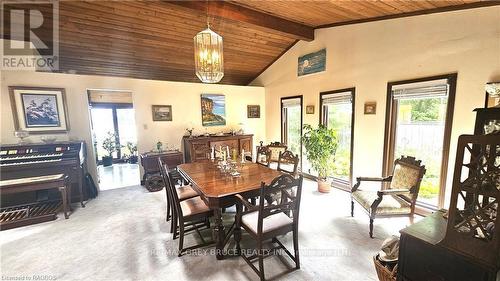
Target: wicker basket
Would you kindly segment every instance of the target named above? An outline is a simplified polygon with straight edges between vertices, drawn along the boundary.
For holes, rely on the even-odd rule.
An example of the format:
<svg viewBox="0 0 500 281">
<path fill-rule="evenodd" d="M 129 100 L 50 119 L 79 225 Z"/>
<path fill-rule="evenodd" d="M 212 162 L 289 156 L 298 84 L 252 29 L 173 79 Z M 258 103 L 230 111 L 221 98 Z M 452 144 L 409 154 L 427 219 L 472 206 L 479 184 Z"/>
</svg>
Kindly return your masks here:
<svg viewBox="0 0 500 281">
<path fill-rule="evenodd" d="M 373 257 L 373 258 L 377 274 L 380 281 L 396 281 L 397 273 L 397 263 L 392 269 L 392 270 L 386 266 L 385 266 L 379 261 L 378 254 Z"/>
</svg>

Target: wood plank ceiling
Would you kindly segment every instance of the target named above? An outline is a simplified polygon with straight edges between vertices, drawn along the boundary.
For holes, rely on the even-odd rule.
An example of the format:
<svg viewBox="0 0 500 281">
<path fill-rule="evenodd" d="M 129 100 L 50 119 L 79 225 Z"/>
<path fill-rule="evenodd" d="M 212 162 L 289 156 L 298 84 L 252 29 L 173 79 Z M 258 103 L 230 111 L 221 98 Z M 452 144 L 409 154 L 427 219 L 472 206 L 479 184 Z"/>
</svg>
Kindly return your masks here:
<svg viewBox="0 0 500 281">
<path fill-rule="evenodd" d="M 193 37 L 200 31 L 206 28 L 206 2 L 200 1 L 64 1 L 59 3 L 59 20 L 60 72 L 127 77 L 146 79 L 191 82 L 199 82 L 194 72 Z M 440 11 L 444 9 L 468 8 L 483 5 L 477 0 L 447 0 L 431 1 L 391 0 L 347 1 L 343 0 L 317 1 L 268 1 L 234 0 L 230 1 L 209 1 L 209 19 L 211 27 L 224 38 L 224 52 L 225 74 L 221 84 L 247 85 L 267 67 L 298 40 L 313 40 L 314 28 L 391 17 L 400 15 Z M 3 38 L 9 38 L 9 33 L 3 34 Z"/>
</svg>

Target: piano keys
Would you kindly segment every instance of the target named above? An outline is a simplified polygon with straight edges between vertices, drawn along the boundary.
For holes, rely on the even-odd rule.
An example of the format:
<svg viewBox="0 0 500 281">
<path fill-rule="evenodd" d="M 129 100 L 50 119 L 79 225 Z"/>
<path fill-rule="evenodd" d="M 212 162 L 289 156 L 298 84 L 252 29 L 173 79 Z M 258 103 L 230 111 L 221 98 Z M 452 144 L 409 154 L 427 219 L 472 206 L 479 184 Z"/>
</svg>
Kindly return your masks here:
<svg viewBox="0 0 500 281">
<path fill-rule="evenodd" d="M 67 175 L 69 179 L 71 194 L 70 193 L 71 202 L 80 202 L 81 206 L 84 207 L 83 201 L 87 199 L 87 193 L 84 189 L 84 165 L 86 154 L 85 142 L 81 141 L 64 141 L 51 143 L 5 144 L 0 145 L 0 179 L 5 180 L 48 175 L 61 173 Z M 59 196 L 56 194 L 49 194 L 42 191 L 22 194 L 15 194 L 2 196 L 1 201 L 1 207 L 31 203 L 38 200 L 42 197 L 53 196 Z"/>
</svg>

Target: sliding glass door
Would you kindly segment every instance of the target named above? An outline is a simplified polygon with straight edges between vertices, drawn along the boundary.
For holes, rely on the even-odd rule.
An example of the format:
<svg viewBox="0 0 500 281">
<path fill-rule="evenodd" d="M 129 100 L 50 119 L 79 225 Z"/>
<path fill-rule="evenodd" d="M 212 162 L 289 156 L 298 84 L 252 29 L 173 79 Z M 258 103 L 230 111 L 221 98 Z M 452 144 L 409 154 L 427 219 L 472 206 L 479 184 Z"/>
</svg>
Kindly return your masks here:
<svg viewBox="0 0 500 281">
<path fill-rule="evenodd" d="M 302 143 L 301 139 L 302 133 L 302 96 L 296 96 L 294 97 L 287 97 L 281 99 L 281 131 L 282 129 L 281 136 L 282 140 L 281 141 L 287 145 L 289 150 L 296 154 L 300 156 L 302 155 Z M 301 165 L 299 164 L 299 170 Z M 301 159 L 304 157 L 300 157 Z"/>
<path fill-rule="evenodd" d="M 115 162 L 120 160 L 127 155 L 131 155 L 130 151 L 128 150 L 127 143 L 130 142 L 136 145 L 137 141 L 134 110 L 131 104 L 117 104 L 95 103 L 91 105 L 91 118 L 92 130 L 96 154 L 96 160 L 99 164 L 103 157 L 108 154 L 102 145 L 104 141 L 109 135 L 110 133 L 116 135 L 117 151 L 112 154 L 112 155 Z"/>
<path fill-rule="evenodd" d="M 420 187 L 418 201 L 421 206 L 428 207 L 435 209 L 444 207 L 444 198 L 451 127 L 456 79 L 456 75 L 446 76 L 398 82 L 389 84 L 388 130 L 385 167 L 384 171 L 388 174 L 392 173 L 393 160 L 403 155 L 413 156 L 422 161 L 427 170 Z"/>
<path fill-rule="evenodd" d="M 339 141 L 335 157 L 335 164 L 333 172 L 330 176 L 333 178 L 333 186 L 346 190 L 350 190 L 351 185 L 352 171 L 353 132 L 354 124 L 354 98 L 355 88 L 338 90 L 320 93 L 320 123 L 335 131 Z"/>
</svg>

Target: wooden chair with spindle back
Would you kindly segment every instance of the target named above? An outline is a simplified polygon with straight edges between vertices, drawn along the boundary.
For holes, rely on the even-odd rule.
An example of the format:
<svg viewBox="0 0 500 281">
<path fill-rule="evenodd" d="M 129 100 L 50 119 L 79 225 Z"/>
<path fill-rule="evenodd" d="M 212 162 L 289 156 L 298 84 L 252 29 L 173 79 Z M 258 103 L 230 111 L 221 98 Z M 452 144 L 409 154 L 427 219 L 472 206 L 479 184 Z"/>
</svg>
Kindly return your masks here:
<svg viewBox="0 0 500 281">
<path fill-rule="evenodd" d="M 268 185 L 262 182 L 260 192 L 260 201 L 258 206 L 251 204 L 238 194 L 236 196 L 238 200 L 237 205 L 236 223 L 234 233 L 237 254 L 241 256 L 259 276 L 261 280 L 265 280 L 264 263 L 263 242 L 270 240 L 278 245 L 273 249 L 283 249 L 286 254 L 294 261 L 296 269 L 300 269 L 298 237 L 298 222 L 300 207 L 302 184 L 303 177 L 295 178 L 287 174 L 285 174 L 276 178 Z M 241 242 L 241 226 L 257 243 L 257 254 L 248 257 L 241 253 L 240 240 Z M 290 253 L 276 237 L 293 231 L 293 238 L 294 256 Z M 281 194 L 282 201 L 271 204 L 264 204 L 264 198 L 278 193 Z M 258 260 L 259 264 L 258 270 L 252 263 Z M 289 191 L 296 188 L 296 194 L 292 195 Z M 242 210 L 245 205 L 245 211 Z"/>
</svg>

